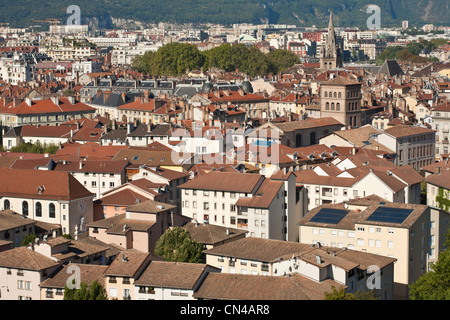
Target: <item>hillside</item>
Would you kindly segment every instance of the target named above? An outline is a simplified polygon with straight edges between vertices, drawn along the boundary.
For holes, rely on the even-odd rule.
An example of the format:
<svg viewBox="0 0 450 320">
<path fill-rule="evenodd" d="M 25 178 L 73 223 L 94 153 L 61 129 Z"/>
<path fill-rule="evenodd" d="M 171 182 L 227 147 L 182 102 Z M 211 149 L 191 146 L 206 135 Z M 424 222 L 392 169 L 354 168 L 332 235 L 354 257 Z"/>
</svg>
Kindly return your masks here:
<svg viewBox="0 0 450 320">
<path fill-rule="evenodd" d="M 64 23 L 70 15 L 66 13 L 67 6 L 75 4 L 81 8 L 82 24 L 89 23 L 103 27 L 111 27 L 120 19 L 130 19 L 146 23 L 155 22 L 167 22 L 188 23 L 207 22 L 223 24 L 242 23 L 258 23 L 266 22 L 278 24 L 295 24 L 299 26 L 308 26 L 315 25 L 321 27 L 326 26 L 330 10 L 335 14 L 335 26 L 354 26 L 365 27 L 370 14 L 366 13 L 367 4 L 377 4 L 381 9 L 381 25 L 385 27 L 394 26 L 400 26 L 402 20 L 409 20 L 411 26 L 421 26 L 426 23 L 432 23 L 436 25 L 449 24 L 448 15 L 450 4 L 450 0 L 315 0 L 182 0 L 159 1 L 155 0 L 80 0 L 76 1 L 70 0 L 53 1 L 47 0 L 22 0 L 10 1 L 0 0 L 2 10 L 0 10 L 0 22 L 7 22 L 13 27 L 24 27 L 40 24 L 32 20 L 42 20 L 48 18 L 61 18 Z"/>
</svg>

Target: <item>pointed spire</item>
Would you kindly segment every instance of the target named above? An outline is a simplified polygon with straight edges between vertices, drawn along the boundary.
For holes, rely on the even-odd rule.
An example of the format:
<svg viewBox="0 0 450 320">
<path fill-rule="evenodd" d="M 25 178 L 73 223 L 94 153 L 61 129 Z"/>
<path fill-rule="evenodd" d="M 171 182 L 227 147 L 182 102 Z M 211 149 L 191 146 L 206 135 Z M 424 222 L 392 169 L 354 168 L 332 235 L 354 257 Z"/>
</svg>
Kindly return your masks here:
<svg viewBox="0 0 450 320">
<path fill-rule="evenodd" d="M 330 12 L 330 17 L 328 29 L 329 35 L 331 31 L 332 32 L 334 33 L 333 17 L 333 14 L 334 13 Z"/>
</svg>

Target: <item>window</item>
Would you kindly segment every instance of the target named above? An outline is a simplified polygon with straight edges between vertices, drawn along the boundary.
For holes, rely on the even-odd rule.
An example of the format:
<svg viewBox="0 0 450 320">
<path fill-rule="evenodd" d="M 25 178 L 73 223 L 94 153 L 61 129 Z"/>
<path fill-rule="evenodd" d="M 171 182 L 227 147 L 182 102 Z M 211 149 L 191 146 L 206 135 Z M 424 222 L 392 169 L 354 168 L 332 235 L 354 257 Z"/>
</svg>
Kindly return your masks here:
<svg viewBox="0 0 450 320">
<path fill-rule="evenodd" d="M 117 296 L 117 289 L 115 288 L 109 288 L 109 297 L 114 298 L 118 297 Z"/>
<path fill-rule="evenodd" d="M 392 241 L 388 241 L 388 248 L 392 249 L 394 246 L 394 242 Z"/>
<path fill-rule="evenodd" d="M 375 242 L 375 246 L 378 248 L 382 247 L 381 246 L 381 240 L 376 240 Z"/>
<path fill-rule="evenodd" d="M 358 240 L 357 238 L 357 245 L 362 246 L 364 246 L 364 239 L 359 238 Z"/>
<path fill-rule="evenodd" d="M 42 204 L 39 202 L 37 202 L 35 206 L 35 216 L 38 217 L 42 217 Z"/>
<path fill-rule="evenodd" d="M 357 230 L 361 232 L 365 231 L 365 227 L 363 226 L 358 226 Z"/>
<path fill-rule="evenodd" d="M 5 200 L 4 203 L 4 210 L 9 210 L 10 208 L 10 201 L 9 200 Z"/>
<path fill-rule="evenodd" d="M 204 210 L 209 210 L 209 202 L 204 202 L 203 204 Z"/>
<path fill-rule="evenodd" d="M 22 213 L 24 216 L 28 216 L 29 212 L 28 206 L 28 202 L 27 201 L 23 201 L 22 204 Z"/>
<path fill-rule="evenodd" d="M 55 205 L 52 203 L 50 203 L 49 206 L 49 216 L 50 218 L 54 218 L 56 217 L 55 210 Z"/>
<path fill-rule="evenodd" d="M 354 238 L 355 237 L 355 233 L 353 232 L 348 232 L 347 235 L 349 238 Z"/>
</svg>

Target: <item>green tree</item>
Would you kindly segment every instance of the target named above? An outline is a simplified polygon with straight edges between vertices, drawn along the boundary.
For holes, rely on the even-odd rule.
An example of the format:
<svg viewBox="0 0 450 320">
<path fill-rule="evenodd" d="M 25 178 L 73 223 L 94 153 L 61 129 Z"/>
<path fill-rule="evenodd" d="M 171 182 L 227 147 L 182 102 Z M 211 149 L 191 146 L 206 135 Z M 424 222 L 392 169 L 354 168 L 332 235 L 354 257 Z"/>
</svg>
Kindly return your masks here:
<svg viewBox="0 0 450 320">
<path fill-rule="evenodd" d="M 99 283 L 96 278 L 89 287 L 86 282 L 80 282 L 80 289 L 71 289 L 65 284 L 64 290 L 64 294 L 63 299 L 66 300 L 107 300 L 106 292 L 103 286 Z"/>
<path fill-rule="evenodd" d="M 29 244 L 34 242 L 37 236 L 35 235 L 37 234 L 32 233 L 24 237 L 23 244 L 23 246 L 28 246 Z"/>
<path fill-rule="evenodd" d="M 174 227 L 176 228 L 169 229 L 164 233 L 156 243 L 155 248 L 155 254 L 162 257 L 168 261 L 196 263 L 205 263 L 205 256 L 203 252 L 203 245 L 192 239 L 188 231 L 180 227 Z"/>
<path fill-rule="evenodd" d="M 299 59 L 296 55 L 291 52 L 287 50 L 277 49 L 277 50 L 269 52 L 267 55 L 269 61 L 271 65 L 271 73 L 276 74 L 281 72 L 289 68 L 298 63 L 299 63 Z"/>
<path fill-rule="evenodd" d="M 446 237 L 445 250 L 440 253 L 438 259 L 430 268 L 431 270 L 423 275 L 415 282 L 410 287 L 409 296 L 411 300 L 450 300 L 450 237 L 447 231 Z"/>
<path fill-rule="evenodd" d="M 344 288 L 340 288 L 338 291 L 333 285 L 331 292 L 325 292 L 325 300 L 378 300 L 375 295 L 374 291 L 373 290 L 369 291 L 359 291 L 355 293 L 350 293 L 346 292 Z"/>
</svg>

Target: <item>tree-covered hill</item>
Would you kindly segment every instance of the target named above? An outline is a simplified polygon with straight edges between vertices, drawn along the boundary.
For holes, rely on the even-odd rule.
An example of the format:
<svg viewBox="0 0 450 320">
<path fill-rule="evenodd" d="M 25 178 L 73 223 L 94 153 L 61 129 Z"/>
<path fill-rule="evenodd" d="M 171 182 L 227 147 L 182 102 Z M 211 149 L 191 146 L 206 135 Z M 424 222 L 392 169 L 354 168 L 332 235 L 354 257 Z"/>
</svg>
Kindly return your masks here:
<svg viewBox="0 0 450 320">
<path fill-rule="evenodd" d="M 1 7 L 0 14 L 0 22 L 7 23 L 11 26 L 24 27 L 38 24 L 32 20 L 42 20 L 48 18 L 61 18 L 64 23 L 70 15 L 65 12 L 69 5 L 77 5 L 81 8 L 82 22 L 95 20 L 101 26 L 112 27 L 112 18 L 130 19 L 146 23 L 157 22 L 192 23 L 203 23 L 208 22 L 228 25 L 235 23 L 258 23 L 266 22 L 278 24 L 295 24 L 299 26 L 326 26 L 330 10 L 334 13 L 336 18 L 335 26 L 354 26 L 365 27 L 367 20 L 371 14 L 366 12 L 368 5 L 373 4 L 378 5 L 381 9 L 381 27 L 400 26 L 402 20 L 407 20 L 413 25 L 421 26 L 426 23 L 432 23 L 436 25 L 443 25 L 448 24 L 448 14 L 450 7 L 450 0 L 274 0 L 170 0 L 166 1 L 152 0 L 63 0 L 59 1 L 41 0 L 22 0 L 10 1 L 0 0 Z"/>
</svg>

